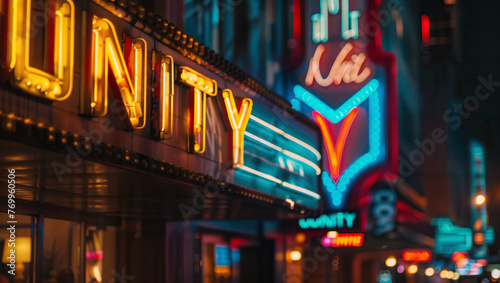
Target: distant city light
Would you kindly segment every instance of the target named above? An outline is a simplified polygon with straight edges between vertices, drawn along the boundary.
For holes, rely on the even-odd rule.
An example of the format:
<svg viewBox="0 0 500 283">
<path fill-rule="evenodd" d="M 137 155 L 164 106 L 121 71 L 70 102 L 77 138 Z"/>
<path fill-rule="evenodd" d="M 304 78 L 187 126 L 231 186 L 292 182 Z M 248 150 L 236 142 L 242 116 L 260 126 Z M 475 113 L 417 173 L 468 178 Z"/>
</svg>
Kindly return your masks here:
<svg viewBox="0 0 500 283">
<path fill-rule="evenodd" d="M 385 262 L 386 266 L 390 267 L 394 267 L 396 265 L 397 261 L 395 257 L 391 256 L 392 257 L 388 257 Z"/>
<path fill-rule="evenodd" d="M 428 267 L 425 271 L 425 275 L 429 277 L 434 275 L 435 271 L 432 267 Z"/>
<path fill-rule="evenodd" d="M 405 269 L 404 265 L 399 265 L 397 268 L 397 272 L 399 273 L 403 273 L 405 270 Z"/>
<path fill-rule="evenodd" d="M 300 251 L 293 251 L 290 253 L 290 257 L 292 261 L 299 261 L 302 257 L 302 255 Z"/>
<path fill-rule="evenodd" d="M 477 205 L 481 205 L 484 204 L 485 200 L 485 196 L 480 194 L 480 195 L 477 196 L 475 200 L 475 201 Z"/>
<path fill-rule="evenodd" d="M 449 271 L 445 270 L 442 270 L 440 273 L 440 278 L 445 279 L 447 276 L 447 272 Z"/>
<path fill-rule="evenodd" d="M 413 274 L 415 274 L 418 270 L 418 269 L 417 265 L 413 265 L 415 264 L 411 265 L 408 267 L 408 273 Z"/>
<path fill-rule="evenodd" d="M 458 280 L 460 277 L 460 275 L 456 272 L 454 272 L 452 278 L 450 279 L 454 280 Z"/>
<path fill-rule="evenodd" d="M 498 269 L 493 269 L 491 272 L 491 277 L 494 279 L 499 279 L 500 277 L 500 270 Z"/>
<path fill-rule="evenodd" d="M 327 237 L 333 239 L 337 238 L 338 236 L 338 232 L 334 231 L 330 231 L 327 233 Z"/>
</svg>

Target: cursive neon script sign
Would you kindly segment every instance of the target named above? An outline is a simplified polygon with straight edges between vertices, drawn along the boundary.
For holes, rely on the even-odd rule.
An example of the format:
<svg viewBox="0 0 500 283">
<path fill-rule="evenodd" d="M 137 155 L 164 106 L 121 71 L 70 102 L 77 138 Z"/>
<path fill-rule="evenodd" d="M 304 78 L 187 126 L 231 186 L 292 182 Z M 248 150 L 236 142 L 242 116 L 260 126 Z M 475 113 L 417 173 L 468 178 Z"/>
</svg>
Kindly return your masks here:
<svg viewBox="0 0 500 283">
<path fill-rule="evenodd" d="M 342 81 L 345 83 L 360 83 L 366 80 L 371 73 L 371 69 L 366 66 L 360 74 L 361 67 L 366 59 L 366 55 L 363 53 L 357 54 L 353 54 L 350 59 L 346 60 L 347 56 L 354 46 L 350 43 L 347 43 L 341 50 L 333 64 L 327 77 L 323 78 L 319 68 L 319 63 L 325 48 L 322 44 L 318 46 L 313 57 L 311 58 L 309 68 L 305 80 L 305 84 L 308 86 L 312 85 L 315 79 L 320 86 L 327 87 L 332 84 L 339 85 Z"/>
</svg>

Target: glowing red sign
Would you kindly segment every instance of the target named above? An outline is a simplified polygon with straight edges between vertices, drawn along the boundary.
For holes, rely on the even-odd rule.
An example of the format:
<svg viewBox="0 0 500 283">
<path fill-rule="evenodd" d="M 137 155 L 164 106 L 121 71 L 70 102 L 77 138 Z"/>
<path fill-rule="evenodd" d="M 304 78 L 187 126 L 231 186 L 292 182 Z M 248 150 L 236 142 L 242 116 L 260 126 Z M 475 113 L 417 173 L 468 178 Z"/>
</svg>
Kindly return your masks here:
<svg viewBox="0 0 500 283">
<path fill-rule="evenodd" d="M 338 234 L 336 238 L 323 237 L 322 242 L 323 246 L 340 247 L 361 247 L 363 244 L 364 238 L 364 234 L 360 233 L 346 233 L 342 234 Z"/>
<path fill-rule="evenodd" d="M 404 261 L 411 262 L 429 262 L 431 258 L 431 252 L 428 250 L 408 250 L 404 252 L 402 257 Z"/>
</svg>

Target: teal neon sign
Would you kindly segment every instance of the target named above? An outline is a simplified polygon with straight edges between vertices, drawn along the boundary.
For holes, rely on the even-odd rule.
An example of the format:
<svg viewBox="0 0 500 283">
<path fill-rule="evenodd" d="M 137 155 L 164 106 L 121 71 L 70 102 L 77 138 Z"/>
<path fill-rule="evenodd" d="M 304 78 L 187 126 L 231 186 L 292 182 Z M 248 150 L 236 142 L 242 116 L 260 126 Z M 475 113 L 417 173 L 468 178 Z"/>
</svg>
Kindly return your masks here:
<svg viewBox="0 0 500 283">
<path fill-rule="evenodd" d="M 328 42 L 328 18 L 329 14 L 335 15 L 339 13 L 340 4 L 338 0 L 320 0 L 320 12 L 311 16 L 313 30 L 312 35 L 313 42 L 317 43 L 322 42 Z M 350 38 L 356 39 L 359 34 L 358 19 L 361 15 L 359 11 L 349 11 L 349 0 L 342 0 L 341 19 L 341 30 L 342 38 L 346 40 Z"/>
<path fill-rule="evenodd" d="M 301 219 L 298 221 L 300 228 L 305 229 L 326 229 L 345 228 L 352 229 L 354 225 L 354 221 L 357 217 L 357 213 L 353 212 L 338 212 L 330 214 L 324 214 L 316 218 L 311 218 Z"/>
<path fill-rule="evenodd" d="M 469 251 L 472 247 L 472 232 L 470 228 L 464 228 L 454 225 L 449 218 L 440 217 L 442 218 L 434 218 L 432 221 L 432 225 L 436 227 L 435 244 L 434 251 L 438 254 L 451 256 L 454 252 L 463 251 Z"/>
</svg>

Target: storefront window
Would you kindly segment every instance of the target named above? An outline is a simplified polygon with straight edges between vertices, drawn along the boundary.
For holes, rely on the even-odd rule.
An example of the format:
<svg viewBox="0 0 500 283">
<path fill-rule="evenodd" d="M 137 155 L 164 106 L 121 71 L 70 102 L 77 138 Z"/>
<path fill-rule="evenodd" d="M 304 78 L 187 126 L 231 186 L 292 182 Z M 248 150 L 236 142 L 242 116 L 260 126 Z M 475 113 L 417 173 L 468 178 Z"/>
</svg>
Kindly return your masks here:
<svg viewBox="0 0 500 283">
<path fill-rule="evenodd" d="M 32 252 L 34 247 L 33 237 L 35 232 L 35 218 L 28 216 L 16 214 L 14 218 L 9 218 L 7 213 L 0 213 L 0 240 L 0 246 L 2 250 L 2 262 L 0 270 L 0 282 L 32 282 L 32 270 L 34 265 L 33 262 L 34 257 Z"/>
<path fill-rule="evenodd" d="M 69 283 L 78 282 L 80 277 L 80 267 L 81 263 L 80 259 L 81 247 L 80 241 L 81 235 L 81 227 L 80 223 L 68 221 L 45 218 L 44 223 L 43 248 L 43 280 L 48 280 L 47 282 Z"/>
</svg>

